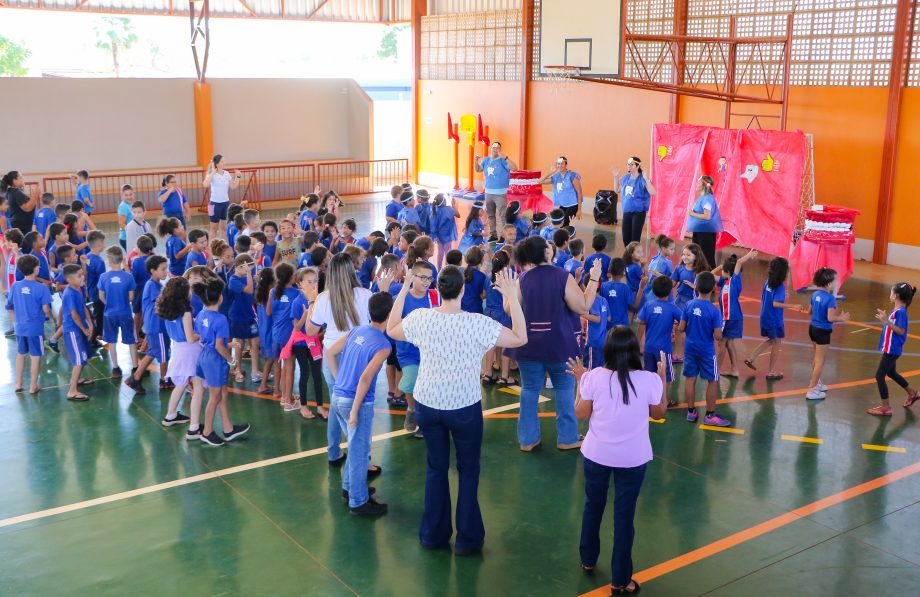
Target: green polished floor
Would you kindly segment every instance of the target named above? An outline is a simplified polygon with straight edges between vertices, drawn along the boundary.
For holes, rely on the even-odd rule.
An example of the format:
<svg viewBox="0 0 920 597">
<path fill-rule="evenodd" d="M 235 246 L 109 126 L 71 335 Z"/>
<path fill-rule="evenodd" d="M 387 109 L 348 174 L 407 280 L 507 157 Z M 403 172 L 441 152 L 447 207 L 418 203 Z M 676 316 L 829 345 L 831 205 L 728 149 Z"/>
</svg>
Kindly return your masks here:
<svg viewBox="0 0 920 597">
<path fill-rule="evenodd" d="M 352 518 L 339 499 L 340 473 L 325 464 L 325 424 L 282 412 L 277 403 L 237 391 L 230 395 L 234 420 L 252 423 L 252 432 L 237 444 L 217 449 L 186 443 L 181 430 L 160 427 L 167 396 L 153 391 L 141 397 L 107 379 L 109 359 L 91 361 L 92 401 L 81 405 L 65 402 L 66 358 L 49 353 L 42 367 L 43 392 L 36 396 L 14 394 L 12 373 L 15 343 L 6 339 L 0 347 L 0 595 L 331 595 L 572 596 L 600 589 L 609 581 L 610 509 L 597 575 L 584 577 L 577 564 L 583 485 L 579 454 L 556 451 L 553 417 L 542 418 L 545 445 L 530 455 L 516 450 L 514 407 L 485 422 L 480 498 L 487 531 L 483 555 L 459 559 L 447 551 L 425 552 L 416 541 L 424 488 L 424 443 L 401 434 L 376 440 L 372 456 L 386 471 L 374 484 L 391 511 L 378 520 Z M 890 421 L 872 418 L 862 412 L 878 400 L 873 378 L 878 332 L 856 324 L 837 327 L 824 379 L 829 384 L 847 384 L 816 405 L 804 401 L 811 356 L 803 316 L 789 313 L 781 367 L 787 379 L 768 385 L 761 376 L 722 381 L 723 411 L 742 433 L 707 431 L 683 421 L 685 410 L 670 411 L 665 423 L 650 426 L 655 454 L 639 501 L 634 561 L 646 595 L 917 595 L 920 589 L 920 422 L 898 405 Z M 886 306 L 886 286 L 853 279 L 844 286 L 853 320 L 869 323 L 876 307 Z M 382 220 L 383 203 L 346 206 L 362 230 Z M 379 399 L 374 435 L 401 430 L 403 419 Z M 912 338 L 898 367 L 915 382 L 920 374 L 920 344 Z M 758 304 L 746 305 L 744 353 L 756 341 Z M 756 264 L 745 271 L 746 296 L 758 299 L 764 264 Z M 515 404 L 514 394 L 489 391 L 483 395 L 486 410 Z M 899 405 L 903 394 L 891 383 L 893 403 Z M 862 444 L 899 449 L 887 451 L 865 449 Z M 800 437 L 820 438 L 821 444 L 799 442 Z M 230 389 L 253 391 L 250 382 Z M 551 414 L 552 399 L 540 407 Z"/>
</svg>

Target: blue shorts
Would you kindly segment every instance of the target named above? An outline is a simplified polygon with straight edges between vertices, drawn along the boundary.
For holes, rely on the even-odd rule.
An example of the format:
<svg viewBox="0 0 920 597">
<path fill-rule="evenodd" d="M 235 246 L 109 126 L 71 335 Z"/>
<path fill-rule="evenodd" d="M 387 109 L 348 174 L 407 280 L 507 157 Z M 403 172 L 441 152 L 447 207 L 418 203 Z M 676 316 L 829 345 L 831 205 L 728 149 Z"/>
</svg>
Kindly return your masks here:
<svg viewBox="0 0 920 597">
<path fill-rule="evenodd" d="M 196 376 L 202 379 L 206 388 L 217 388 L 226 386 L 228 381 L 229 369 L 229 363 L 212 347 L 205 346 L 199 355 L 196 367 Z"/>
<path fill-rule="evenodd" d="M 102 338 L 105 343 L 114 344 L 118 342 L 120 333 L 122 343 L 128 345 L 136 343 L 134 323 L 132 316 L 128 315 L 116 315 L 114 316 L 104 316 Z"/>
<path fill-rule="evenodd" d="M 146 354 L 152 357 L 159 363 L 164 364 L 168 362 L 170 354 L 170 340 L 168 336 L 165 332 L 161 332 L 154 334 L 148 334 L 146 338 L 147 340 L 147 347 Z"/>
<path fill-rule="evenodd" d="M 69 361 L 74 367 L 83 365 L 88 361 L 88 357 L 86 343 L 86 339 L 82 332 L 70 332 L 64 331 L 62 339 L 64 343 Z"/>
<path fill-rule="evenodd" d="M 716 355 L 701 355 L 690 353 L 686 353 L 684 357 L 683 372 L 683 376 L 687 378 L 699 377 L 707 381 L 719 381 L 718 363 Z"/>
<path fill-rule="evenodd" d="M 722 335 L 723 339 L 740 339 L 743 335 L 743 320 L 727 320 L 723 322 Z"/>
<path fill-rule="evenodd" d="M 221 221 L 226 221 L 228 217 L 229 202 L 216 203 L 212 201 L 208 206 L 208 211 L 209 221 L 212 223 L 217 223 Z"/>
<path fill-rule="evenodd" d="M 260 355 L 264 358 L 277 360 L 280 355 L 280 351 L 281 347 L 272 343 L 270 340 L 260 339 Z"/>
<path fill-rule="evenodd" d="M 777 328 L 761 328 L 760 335 L 763 337 L 770 339 L 780 339 L 785 337 L 784 328 L 781 327 Z"/>
<path fill-rule="evenodd" d="M 233 321 L 231 318 L 230 323 L 230 334 L 231 338 L 240 339 L 250 339 L 259 337 L 259 332 L 257 324 L 255 320 L 248 322 Z"/>
<path fill-rule="evenodd" d="M 658 351 L 646 351 L 643 356 L 644 364 L 644 370 L 657 373 L 657 367 L 661 356 Z M 674 382 L 674 370 L 672 358 L 672 354 L 669 352 L 665 352 L 666 366 L 666 379 L 668 383 Z"/>
<path fill-rule="evenodd" d="M 39 357 L 44 355 L 44 340 L 43 336 L 17 336 L 18 354 L 23 355 L 28 354 L 34 357 Z"/>
<path fill-rule="evenodd" d="M 603 347 L 598 347 L 586 346 L 584 350 L 584 366 L 590 370 L 603 366 L 605 362 L 603 352 Z"/>
</svg>

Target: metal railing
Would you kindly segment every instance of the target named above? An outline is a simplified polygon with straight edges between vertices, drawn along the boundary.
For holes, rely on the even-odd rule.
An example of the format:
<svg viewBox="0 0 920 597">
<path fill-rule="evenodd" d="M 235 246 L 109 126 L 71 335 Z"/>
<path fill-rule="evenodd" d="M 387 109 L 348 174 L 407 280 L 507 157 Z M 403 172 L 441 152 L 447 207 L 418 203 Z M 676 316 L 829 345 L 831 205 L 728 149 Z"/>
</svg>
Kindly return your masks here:
<svg viewBox="0 0 920 597">
<path fill-rule="evenodd" d="M 378 192 L 408 181 L 409 174 L 408 159 L 353 161 L 326 163 L 302 163 L 275 165 L 240 166 L 232 169 L 240 171 L 242 178 L 239 187 L 230 191 L 230 199 L 235 202 L 243 201 L 249 206 L 260 209 L 263 203 L 295 200 L 313 191 L 317 184 L 323 191 L 334 190 L 340 195 L 349 195 Z M 92 175 L 90 183 L 97 214 L 114 213 L 119 205 L 122 185 L 129 184 L 135 189 L 135 200 L 143 201 L 147 209 L 160 209 L 161 205 L 157 198 L 162 186 L 162 178 L 168 174 L 175 175 L 192 208 L 206 210 L 210 191 L 201 185 L 205 171 L 198 169 L 185 169 Z M 73 201 L 76 189 L 69 177 L 44 177 L 41 182 L 42 191 L 53 193 L 58 201 Z M 36 185 L 40 183 L 30 182 L 26 185 Z"/>
</svg>

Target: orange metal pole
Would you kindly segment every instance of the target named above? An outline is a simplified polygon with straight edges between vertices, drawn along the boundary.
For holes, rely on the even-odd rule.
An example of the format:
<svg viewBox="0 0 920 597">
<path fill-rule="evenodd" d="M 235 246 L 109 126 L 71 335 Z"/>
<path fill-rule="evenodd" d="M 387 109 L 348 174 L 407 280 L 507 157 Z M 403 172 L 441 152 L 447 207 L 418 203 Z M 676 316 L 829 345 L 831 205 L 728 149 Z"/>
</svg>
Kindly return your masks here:
<svg viewBox="0 0 920 597">
<path fill-rule="evenodd" d="M 421 71 L 421 18 L 427 14 L 427 0 L 411 0 L 411 27 L 413 35 L 413 63 L 412 104 L 413 108 L 412 131 L 412 181 L 418 185 L 419 155 L 419 120 L 420 116 L 419 97 L 419 86 Z"/>
<path fill-rule="evenodd" d="M 194 115 L 196 142 L 196 162 L 202 168 L 206 167 L 214 154 L 211 90 L 209 83 L 194 82 Z"/>
<path fill-rule="evenodd" d="M 889 82 L 887 110 L 882 158 L 880 188 L 877 206 L 873 262 L 881 264 L 887 263 L 890 223 L 890 212 L 893 197 L 899 126 L 907 67 L 909 63 L 911 38 L 910 31 L 913 20 L 914 1 L 910 0 L 899 0 L 897 4 L 892 59 Z"/>
<path fill-rule="evenodd" d="M 459 179 L 459 142 L 458 136 L 459 130 L 457 124 L 454 124 L 453 130 L 455 139 L 458 139 L 454 143 L 454 167 L 455 181 L 454 190 L 460 190 Z"/>
<path fill-rule="evenodd" d="M 526 170 L 528 138 L 528 122 L 530 99 L 530 84 L 532 69 L 534 0 L 522 0 L 522 33 L 521 84 L 519 138 L 518 167 Z"/>
<path fill-rule="evenodd" d="M 468 174 L 469 172 L 469 184 L 467 190 L 474 191 L 475 189 L 473 182 L 474 170 L 474 158 L 475 142 L 472 137 L 472 133 L 470 133 L 471 137 L 470 142 L 468 147 L 469 165 Z"/>
</svg>

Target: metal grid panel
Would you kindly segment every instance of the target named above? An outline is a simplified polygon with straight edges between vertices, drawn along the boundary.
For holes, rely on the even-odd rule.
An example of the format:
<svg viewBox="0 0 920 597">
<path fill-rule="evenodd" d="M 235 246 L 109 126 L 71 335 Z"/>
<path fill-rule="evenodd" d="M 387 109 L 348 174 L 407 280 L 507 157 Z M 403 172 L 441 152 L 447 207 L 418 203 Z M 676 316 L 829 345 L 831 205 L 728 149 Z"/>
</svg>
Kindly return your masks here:
<svg viewBox="0 0 920 597">
<path fill-rule="evenodd" d="M 428 15 L 461 14 L 476 12 L 481 12 L 515 10 L 520 10 L 522 6 L 522 0 L 429 0 L 428 5 Z"/>
<path fill-rule="evenodd" d="M 913 38 L 911 48 L 910 62 L 908 66 L 907 82 L 907 86 L 916 87 L 920 86 L 920 6 L 915 6 L 913 25 Z"/>
<path fill-rule="evenodd" d="M 421 25 L 421 79 L 460 80 L 520 80 L 521 25 L 521 10 L 510 10 L 464 14 L 446 14 L 423 17 Z"/>
<path fill-rule="evenodd" d="M 674 34 L 673 23 L 673 16 L 674 0 L 629 0 L 627 4 L 626 20 L 629 31 L 635 34 L 664 35 L 670 35 Z M 631 78 L 645 78 L 642 69 L 638 68 L 638 64 L 655 64 L 658 60 L 661 48 L 658 44 L 650 43 L 637 43 L 635 49 L 636 55 L 631 55 L 628 49 L 625 58 L 625 76 Z M 662 69 L 658 78 L 663 81 L 671 82 L 673 75 L 673 67 L 670 63 L 662 64 Z"/>
</svg>

